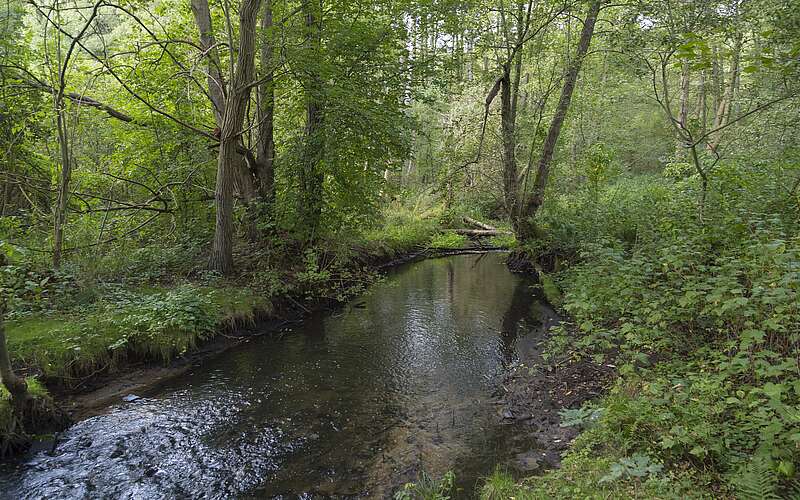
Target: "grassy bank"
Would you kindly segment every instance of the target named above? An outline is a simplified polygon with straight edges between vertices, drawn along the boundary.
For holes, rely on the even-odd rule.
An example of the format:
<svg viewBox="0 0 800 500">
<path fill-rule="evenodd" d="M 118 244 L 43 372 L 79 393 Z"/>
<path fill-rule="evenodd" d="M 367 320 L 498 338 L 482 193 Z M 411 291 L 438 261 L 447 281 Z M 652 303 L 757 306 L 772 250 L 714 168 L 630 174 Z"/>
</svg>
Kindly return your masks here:
<svg viewBox="0 0 800 500">
<path fill-rule="evenodd" d="M 54 311 L 46 315 L 30 316 L 8 322 L 8 344 L 16 362 L 40 374 L 47 380 L 61 380 L 68 386 L 75 381 L 99 371 L 111 372 L 129 360 L 156 360 L 165 362 L 185 353 L 223 329 L 252 321 L 257 313 L 269 313 L 273 309 L 269 298 L 263 298 L 247 287 L 221 284 L 214 286 L 187 282 L 173 285 L 142 288 L 116 288 L 107 290 L 92 303 L 72 310 Z"/>
<path fill-rule="evenodd" d="M 530 254 L 555 256 L 570 266 L 552 276 L 563 293 L 563 308 L 573 320 L 552 334 L 547 351 L 554 357 L 591 360 L 617 367 L 618 379 L 608 396 L 577 413 L 570 413 L 569 423 L 585 429 L 565 458 L 562 469 L 516 482 L 500 471 L 488 479 L 482 493 L 485 498 L 783 498 L 800 495 L 795 467 L 800 463 L 800 378 L 798 363 L 800 335 L 800 199 L 780 187 L 785 174 L 777 168 L 722 165 L 717 172 L 702 219 L 698 218 L 698 179 L 633 178 L 621 180 L 596 192 L 575 193 L 552 199 L 542 222 L 546 236 Z"/>
</svg>

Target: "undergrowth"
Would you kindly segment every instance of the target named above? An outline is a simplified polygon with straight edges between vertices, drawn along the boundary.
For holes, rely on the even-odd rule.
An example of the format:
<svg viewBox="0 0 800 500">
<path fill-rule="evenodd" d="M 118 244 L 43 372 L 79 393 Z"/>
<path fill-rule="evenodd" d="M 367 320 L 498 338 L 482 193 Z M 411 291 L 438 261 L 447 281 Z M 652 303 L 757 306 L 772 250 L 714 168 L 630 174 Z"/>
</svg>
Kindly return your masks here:
<svg viewBox="0 0 800 500">
<path fill-rule="evenodd" d="M 214 288 L 186 284 L 169 289 L 152 289 L 140 290 L 120 289 L 110 290 L 99 300 L 88 306 L 63 312 L 53 312 L 48 316 L 34 316 L 7 322 L 8 344 L 16 363 L 37 368 L 47 379 L 56 379 L 69 385 L 81 378 L 101 370 L 112 370 L 122 361 L 132 357 L 168 361 L 192 348 L 226 324 L 233 325 L 252 320 L 255 310 L 267 308 L 269 304 L 247 289 L 234 287 Z"/>
<path fill-rule="evenodd" d="M 615 365 L 620 376 L 608 395 L 596 404 L 600 416 L 578 439 L 559 470 L 520 482 L 510 495 L 516 498 L 667 498 L 686 497 L 787 498 L 798 494 L 797 466 L 800 461 L 800 377 L 798 362 L 800 335 L 800 201 L 782 189 L 780 177 L 771 175 L 769 166 L 722 165 L 717 169 L 704 213 L 698 214 L 698 182 L 691 178 L 677 181 L 649 178 L 623 179 L 597 193 L 575 193 L 554 198 L 540 222 L 547 236 L 529 251 L 552 252 L 569 257 L 574 264 L 553 276 L 563 292 L 563 307 L 572 320 L 553 331 L 547 354 Z M 489 481 L 483 495 L 492 498 Z"/>
</svg>

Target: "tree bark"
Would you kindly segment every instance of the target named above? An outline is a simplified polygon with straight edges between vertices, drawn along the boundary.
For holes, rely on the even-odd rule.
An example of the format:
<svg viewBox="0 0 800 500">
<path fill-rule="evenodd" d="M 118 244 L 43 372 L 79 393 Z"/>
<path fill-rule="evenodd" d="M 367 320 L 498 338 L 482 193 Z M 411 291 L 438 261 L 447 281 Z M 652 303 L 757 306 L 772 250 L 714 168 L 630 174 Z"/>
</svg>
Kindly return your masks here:
<svg viewBox="0 0 800 500">
<path fill-rule="evenodd" d="M 71 179 L 72 165 L 68 139 L 65 106 L 62 90 L 57 93 L 55 100 L 57 131 L 61 161 L 61 168 L 58 185 L 56 204 L 54 208 L 54 233 L 52 263 L 54 268 L 59 269 L 62 259 L 64 225 L 66 221 L 66 212 L 70 192 L 69 187 Z"/>
<path fill-rule="evenodd" d="M 482 222 L 472 218 L 465 216 L 462 218 L 465 223 L 476 227 L 480 229 L 489 230 L 497 230 L 497 228 L 488 224 Z"/>
<path fill-rule="evenodd" d="M 470 236 L 495 236 L 500 235 L 513 234 L 509 231 L 494 229 L 490 230 L 484 229 L 451 229 L 454 233 L 459 234 Z"/>
<path fill-rule="evenodd" d="M 503 182 L 505 207 L 513 227 L 516 232 L 519 219 L 519 198 L 520 194 L 518 176 L 518 167 L 515 155 L 516 150 L 515 133 L 515 121 L 513 101 L 510 63 L 503 68 L 503 74 L 500 80 L 501 108 L 501 137 L 503 145 Z"/>
<path fill-rule="evenodd" d="M 305 71 L 306 76 L 304 81 L 306 105 L 305 141 L 300 176 L 303 197 L 299 211 L 305 236 L 308 240 L 316 238 L 320 224 L 323 201 L 323 191 L 324 173 L 320 170 L 324 147 L 322 97 L 322 81 L 315 64 L 311 64 Z M 318 55 L 321 48 L 321 26 L 322 4 L 321 0 L 311 0 L 304 3 L 302 8 L 305 16 L 306 38 L 305 48 L 308 54 Z"/>
<path fill-rule="evenodd" d="M 574 59 L 567 72 L 559 101 L 552 121 L 542 148 L 542 152 L 538 164 L 536 177 L 534 182 L 533 191 L 524 208 L 519 215 L 515 230 L 518 240 L 525 241 L 535 236 L 535 229 L 532 220 L 544 201 L 545 191 L 549 176 L 551 163 L 564 120 L 568 111 L 578 76 L 584 59 L 588 51 L 602 2 L 601 0 L 592 0 L 583 27 Z"/>
<path fill-rule="evenodd" d="M 274 74 L 274 51 L 273 36 L 271 32 L 273 25 L 272 0 L 265 0 L 261 22 L 262 38 L 260 49 L 261 75 L 263 82 L 259 87 L 259 97 L 258 118 L 259 122 L 257 148 L 257 181 L 259 194 L 270 210 L 274 200 L 274 167 L 275 153 L 274 130 L 275 91 Z"/>
<path fill-rule="evenodd" d="M 61 159 L 61 169 L 57 192 L 57 202 L 53 213 L 54 217 L 54 233 L 52 263 L 54 268 L 60 268 L 62 258 L 64 225 L 66 221 L 66 213 L 69 196 L 69 184 L 71 180 L 72 166 L 71 152 L 69 148 L 65 101 L 67 74 L 71 58 L 77 44 L 89 28 L 98 14 L 103 1 L 98 1 L 78 34 L 73 37 L 67 50 L 62 59 L 61 42 L 61 35 L 59 31 L 57 44 L 58 64 L 58 84 L 54 94 L 54 104 L 56 115 L 58 140 Z"/>
<path fill-rule="evenodd" d="M 688 130 L 689 98 L 690 86 L 690 67 L 688 61 L 684 61 L 681 70 L 681 83 L 680 106 L 678 117 L 678 125 L 681 130 L 684 131 Z M 676 138 L 676 156 L 681 157 L 685 148 L 682 138 L 683 134 L 679 134 Z"/>
<path fill-rule="evenodd" d="M 227 85 L 222 74 L 218 45 L 214 33 L 210 9 L 208 0 L 191 0 L 191 8 L 199 33 L 200 46 L 207 58 L 206 68 L 208 85 L 208 97 L 211 102 L 217 128 L 221 133 L 224 116 L 226 111 Z M 247 203 L 255 198 L 255 185 L 252 173 L 249 168 L 244 146 L 240 144 L 237 150 L 239 154 L 234 175 L 234 189 Z"/>
<path fill-rule="evenodd" d="M 200 46 L 203 51 L 208 62 L 206 66 L 208 86 L 208 96 L 212 104 L 216 125 L 220 128 L 225 112 L 226 84 L 222 75 L 218 46 L 214 34 L 210 10 L 208 0 L 191 0 L 191 8 L 199 33 Z"/>
<path fill-rule="evenodd" d="M 220 143 L 215 194 L 216 212 L 215 234 L 210 262 L 210 268 L 224 274 L 231 274 L 234 268 L 233 257 L 233 193 L 235 170 L 241 157 L 238 152 L 241 131 L 250 94 L 250 86 L 254 77 L 255 37 L 257 14 L 261 0 L 243 0 L 240 9 L 239 32 L 239 50 L 231 85 L 228 90 L 220 134 Z"/>
<path fill-rule="evenodd" d="M 13 401 L 23 401 L 29 397 L 26 381 L 15 374 L 12 368 L 9 352 L 8 353 L 4 324 L 4 319 L 6 306 L 4 301 L 0 301 L 0 380 L 11 395 Z M 4 265 L 1 261 L 0 265 Z"/>
<path fill-rule="evenodd" d="M 723 128 L 729 123 L 739 75 L 740 58 L 742 46 L 742 39 L 740 35 L 735 41 L 730 70 L 729 81 L 723 84 L 725 88 L 724 92 L 715 111 L 715 115 L 712 130 Z M 722 137 L 722 132 L 720 131 L 712 134 L 708 143 L 708 149 L 713 152 L 719 147 Z M 722 76 L 720 76 L 720 81 L 722 80 Z"/>
</svg>

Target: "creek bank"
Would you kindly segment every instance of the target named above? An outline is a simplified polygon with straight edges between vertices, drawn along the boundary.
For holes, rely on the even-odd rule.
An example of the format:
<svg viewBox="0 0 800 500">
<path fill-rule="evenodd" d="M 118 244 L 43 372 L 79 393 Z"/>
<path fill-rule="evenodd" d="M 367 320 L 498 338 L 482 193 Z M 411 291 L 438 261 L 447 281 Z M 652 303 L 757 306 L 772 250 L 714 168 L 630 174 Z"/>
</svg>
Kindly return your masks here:
<svg viewBox="0 0 800 500">
<path fill-rule="evenodd" d="M 76 422 L 102 412 L 111 405 L 118 403 L 127 395 L 145 391 L 168 379 L 183 374 L 194 366 L 262 335 L 283 335 L 287 326 L 300 321 L 310 314 L 325 311 L 334 311 L 347 302 L 330 299 L 321 299 L 304 304 L 301 296 L 286 295 L 270 298 L 271 306 L 268 310 L 253 310 L 253 319 L 245 324 L 229 319 L 219 325 L 215 335 L 184 355 L 176 358 L 165 365 L 151 360 L 141 360 L 121 366 L 113 372 L 95 373 L 77 388 L 71 388 L 61 385 L 50 388 L 56 402 L 66 409 Z M 458 249 L 438 249 L 422 248 L 390 260 L 376 258 L 363 269 L 363 275 L 369 277 L 370 272 L 384 272 L 399 266 L 427 259 L 469 254 L 478 254 L 506 251 L 502 248 L 474 246 Z"/>
<path fill-rule="evenodd" d="M 43 372 L 38 366 L 15 362 L 18 372 L 28 375 L 40 375 L 53 399 L 70 417 L 69 424 L 104 412 L 108 407 L 119 402 L 128 395 L 143 392 L 185 372 L 202 361 L 211 358 L 267 332 L 274 335 L 282 335 L 284 327 L 314 312 L 338 308 L 345 302 L 328 297 L 315 297 L 300 293 L 296 294 L 289 293 L 278 296 L 263 297 L 250 301 L 251 306 L 224 316 L 210 335 L 200 338 L 183 353 L 165 361 L 122 348 L 114 350 L 113 355 L 119 362 L 84 374 L 79 378 L 68 383 L 63 379 L 41 376 Z M 425 259 L 452 255 L 501 251 L 499 247 L 486 247 L 477 242 L 471 246 L 456 249 L 417 247 L 398 255 L 386 255 L 363 253 L 351 263 L 351 282 L 338 282 L 337 286 L 347 299 L 360 291 L 380 273 L 400 265 Z M 51 427 L 26 429 L 25 435 L 29 436 L 59 431 Z M 15 450 L 24 451 L 27 446 L 18 439 L 21 434 L 14 432 Z M 0 440 L 13 437 L 0 435 Z"/>
<path fill-rule="evenodd" d="M 530 451 L 528 439 L 519 440 L 517 428 L 497 421 L 493 395 L 510 365 L 535 343 L 540 326 L 552 321 L 550 308 L 531 297 L 531 280 L 507 272 L 504 254 L 492 253 L 421 261 L 392 271 L 385 279 L 335 313 L 320 312 L 289 328 L 294 332 L 280 337 L 267 335 L 195 366 L 184 374 L 138 394 L 140 399 L 79 423 L 60 436 L 55 453 L 40 453 L 0 471 L 0 488 L 37 497 L 55 494 L 57 489 L 105 495 L 123 494 L 134 488 L 154 496 L 179 490 L 190 496 L 210 491 L 223 496 L 272 496 L 308 493 L 381 495 L 418 478 L 424 471 L 433 478 L 455 469 L 459 491 L 470 493 L 497 464 L 514 464 L 516 454 Z"/>
<path fill-rule="evenodd" d="M 540 448 L 536 451 L 519 457 L 519 472 L 528 474 L 560 467 L 562 455 L 581 431 L 577 426 L 562 426 L 561 411 L 583 407 L 586 402 L 603 396 L 611 386 L 616 376 L 616 369 L 613 365 L 596 363 L 589 359 L 575 359 L 567 355 L 547 360 L 543 355 L 554 323 L 545 326 L 544 337 L 535 348 L 527 350 L 527 355 L 510 367 L 502 385 L 502 391 L 496 394 L 499 418 L 509 423 L 524 423 Z M 558 312 L 561 300 L 560 293 L 547 272 L 553 271 L 553 265 L 558 259 L 551 256 L 533 258 L 522 250 L 509 253 L 507 265 L 514 272 L 533 276 L 540 283 L 542 298 Z"/>
<path fill-rule="evenodd" d="M 561 412 L 566 409 L 578 409 L 586 402 L 602 396 L 608 389 L 614 378 L 614 368 L 607 365 L 600 365 L 584 360 L 578 361 L 563 359 L 556 362 L 543 362 L 540 356 L 534 356 L 519 363 L 511 368 L 503 383 L 503 391 L 497 395 L 498 417 L 509 423 L 524 423 L 539 446 L 536 455 L 538 467 L 520 467 L 520 471 L 539 471 L 560 466 L 561 457 L 579 433 L 578 427 L 561 427 Z"/>
</svg>

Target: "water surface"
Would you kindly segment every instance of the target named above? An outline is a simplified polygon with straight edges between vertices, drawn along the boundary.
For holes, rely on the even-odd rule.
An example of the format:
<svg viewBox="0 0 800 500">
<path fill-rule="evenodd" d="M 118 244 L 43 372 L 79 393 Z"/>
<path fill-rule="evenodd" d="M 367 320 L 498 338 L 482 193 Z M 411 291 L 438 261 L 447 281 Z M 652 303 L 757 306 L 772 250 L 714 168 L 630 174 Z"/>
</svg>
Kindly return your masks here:
<svg viewBox="0 0 800 500">
<path fill-rule="evenodd" d="M 545 324 L 553 319 L 552 311 L 534 298 L 531 281 L 507 271 L 501 254 L 458 256 L 424 261 L 402 267 L 339 312 L 315 315 L 285 332 L 271 332 L 197 366 L 188 373 L 160 385 L 137 402 L 116 406 L 106 414 L 80 422 L 62 435 L 55 452 L 35 454 L 0 471 L 0 489 L 6 498 L 244 498 L 385 497 L 424 471 L 435 477 L 453 469 L 463 498 L 473 495 L 475 484 L 498 465 L 513 466 L 517 454 L 530 453 L 536 444 L 513 424 L 504 424 L 494 401 L 505 369 L 526 351 L 536 349 Z"/>
</svg>

